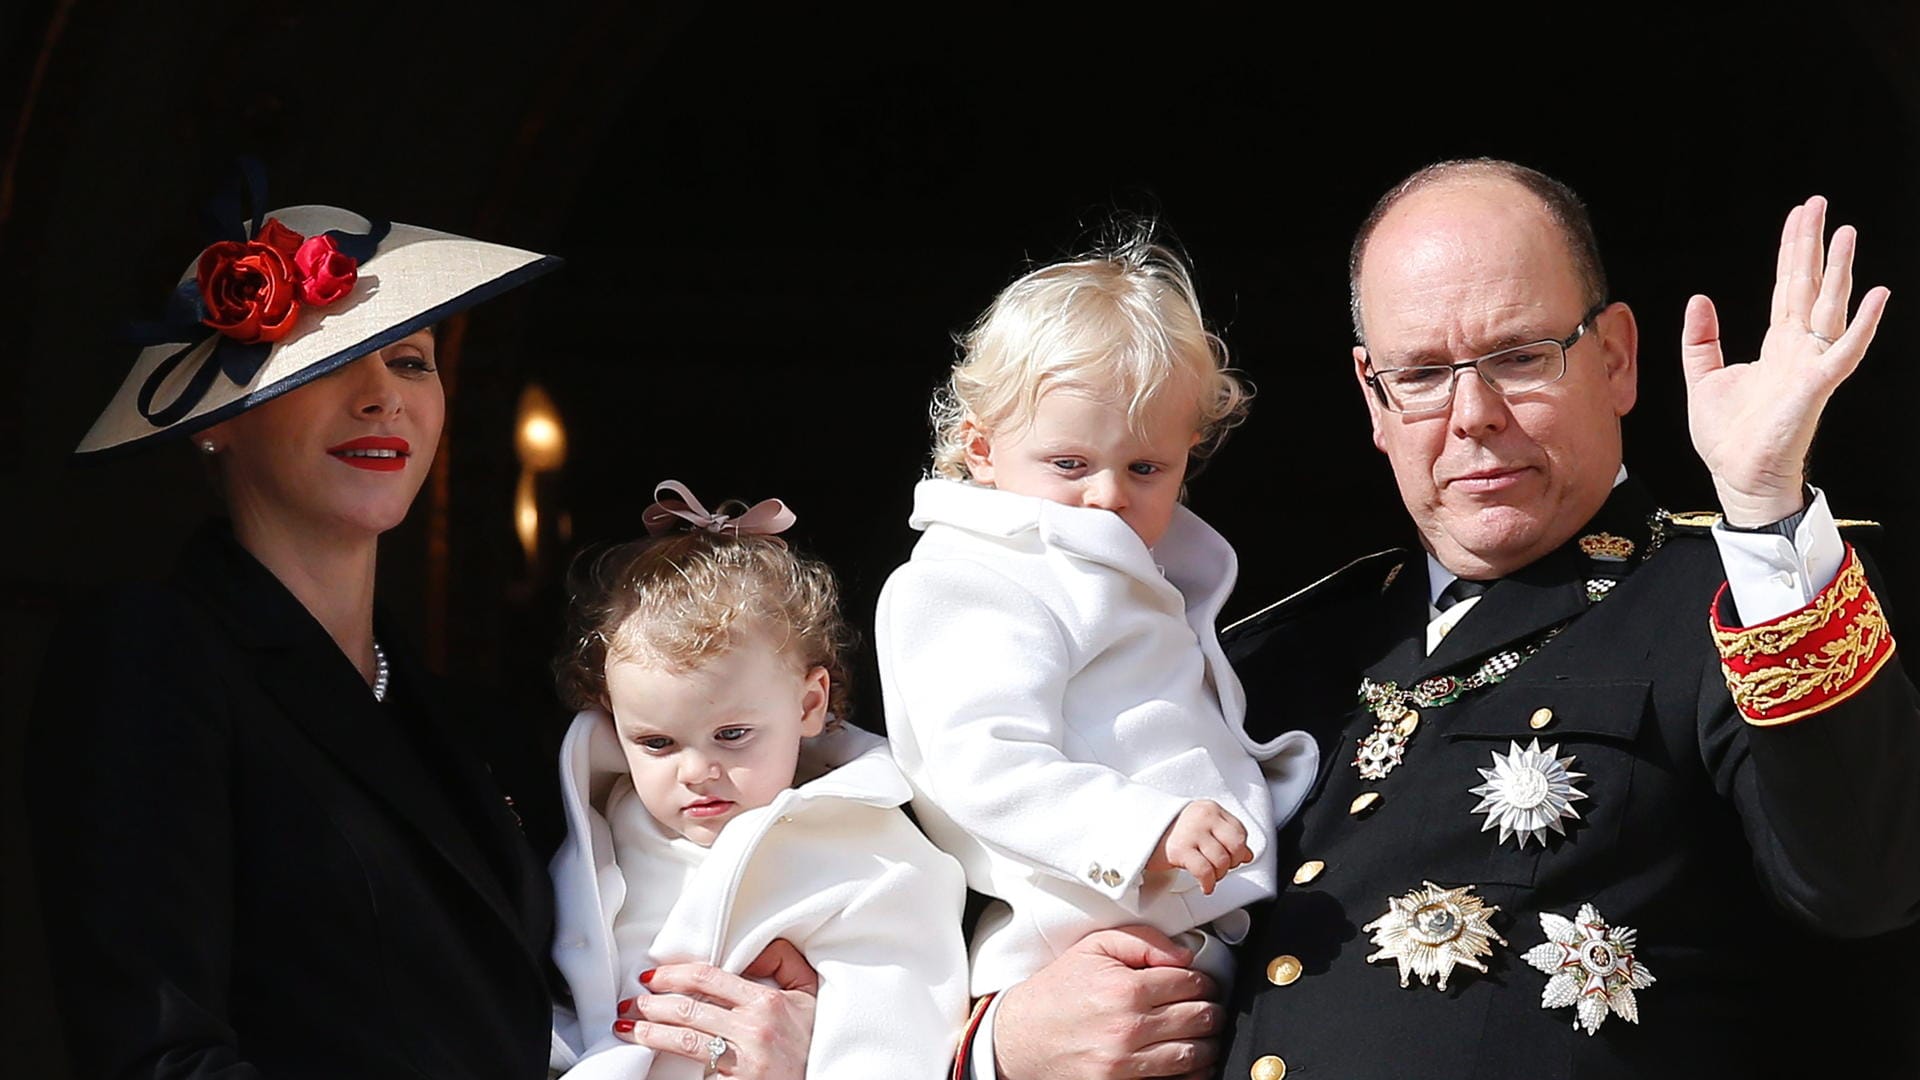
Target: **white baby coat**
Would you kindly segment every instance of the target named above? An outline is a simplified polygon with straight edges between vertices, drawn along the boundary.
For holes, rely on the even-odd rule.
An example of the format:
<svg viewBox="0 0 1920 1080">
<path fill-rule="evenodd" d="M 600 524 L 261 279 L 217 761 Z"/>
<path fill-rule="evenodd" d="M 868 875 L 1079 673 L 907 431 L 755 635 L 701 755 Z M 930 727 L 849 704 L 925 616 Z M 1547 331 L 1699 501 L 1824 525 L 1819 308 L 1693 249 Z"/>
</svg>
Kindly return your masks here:
<svg viewBox="0 0 1920 1080">
<path fill-rule="evenodd" d="M 928 835 L 964 866 L 969 885 L 1006 903 L 989 910 L 974 933 L 972 987 L 976 996 L 1018 982 L 1092 930 L 1144 921 L 1171 935 L 1198 927 L 1275 893 L 1275 829 L 1293 815 L 1311 785 L 1319 759 L 1311 736 L 1295 730 L 1262 744 L 1245 735 L 1243 694 L 1217 639 L 1214 623 L 1236 577 L 1237 558 L 1222 536 L 1179 506 L 1153 550 L 1116 514 L 935 478 L 918 484 L 911 524 L 925 533 L 883 589 L 876 620 L 880 671 L 893 753 L 914 789 L 913 810 Z M 1186 873 L 1144 873 L 1160 838 L 1182 808 L 1195 799 L 1213 800 L 1245 823 L 1255 860 L 1231 873 L 1207 896 Z"/>
<path fill-rule="evenodd" d="M 550 865 L 557 898 L 554 958 L 572 993 L 576 1009 L 556 1008 L 553 1065 L 577 1080 L 675 1080 L 701 1077 L 704 1064 L 620 1041 L 610 1032 L 619 1000 L 646 992 L 636 977 L 643 970 L 668 962 L 705 961 L 737 974 L 777 937 L 794 943 L 820 977 L 807 1077 L 938 1076 L 946 1070 L 968 1009 L 962 918 L 965 880 L 954 860 L 933 847 L 899 808 L 911 794 L 881 739 L 851 726 L 808 740 L 802 747 L 801 777 L 820 774 L 729 822 L 708 850 L 667 832 L 651 819 L 634 792 L 611 716 L 590 709 L 576 716 L 561 750 L 561 779 L 569 835 Z"/>
</svg>

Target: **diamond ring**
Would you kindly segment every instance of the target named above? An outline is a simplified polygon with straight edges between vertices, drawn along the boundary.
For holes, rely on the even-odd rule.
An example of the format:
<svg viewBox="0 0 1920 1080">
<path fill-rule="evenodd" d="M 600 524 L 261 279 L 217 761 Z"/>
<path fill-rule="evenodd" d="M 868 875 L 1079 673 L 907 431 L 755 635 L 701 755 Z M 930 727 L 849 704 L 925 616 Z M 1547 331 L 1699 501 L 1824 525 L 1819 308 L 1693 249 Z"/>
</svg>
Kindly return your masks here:
<svg viewBox="0 0 1920 1080">
<path fill-rule="evenodd" d="M 706 1070 L 709 1074 L 716 1072 L 720 1058 L 727 1052 L 729 1045 L 725 1039 L 718 1035 L 713 1035 L 707 1042 L 706 1046 L 709 1056 Z"/>
</svg>

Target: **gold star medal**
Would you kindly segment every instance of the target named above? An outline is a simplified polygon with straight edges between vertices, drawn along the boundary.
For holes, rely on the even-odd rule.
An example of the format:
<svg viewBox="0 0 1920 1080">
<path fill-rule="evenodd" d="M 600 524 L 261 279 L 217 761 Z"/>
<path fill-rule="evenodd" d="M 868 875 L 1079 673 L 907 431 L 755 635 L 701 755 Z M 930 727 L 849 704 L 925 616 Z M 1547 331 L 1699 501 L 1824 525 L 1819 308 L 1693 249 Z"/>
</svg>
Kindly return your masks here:
<svg viewBox="0 0 1920 1080">
<path fill-rule="evenodd" d="M 1508 943 L 1488 925 L 1492 914 L 1501 910 L 1472 895 L 1473 885 L 1446 890 L 1428 881 L 1423 888 L 1389 900 L 1389 911 L 1361 929 L 1375 932 L 1371 940 L 1380 949 L 1365 959 L 1370 963 L 1389 958 L 1397 962 L 1401 987 L 1408 987 L 1410 974 L 1417 975 L 1423 984 L 1431 984 L 1437 975 L 1437 989 L 1444 991 L 1454 966 L 1465 965 L 1485 974 L 1487 966 L 1477 958 L 1493 954 L 1489 940 Z"/>
<path fill-rule="evenodd" d="M 1572 784 L 1587 774 L 1569 770 L 1576 757 L 1559 758 L 1557 744 L 1542 750 L 1537 738 L 1524 750 L 1511 740 L 1509 756 L 1492 751 L 1493 769 L 1477 769 L 1486 782 L 1468 790 L 1483 799 L 1471 812 L 1487 814 L 1482 832 L 1499 827 L 1501 844 L 1517 834 L 1522 850 L 1531 838 L 1545 845 L 1547 829 L 1565 836 L 1563 820 L 1581 817 L 1570 803 L 1588 797 Z"/>
<path fill-rule="evenodd" d="M 1638 1023 L 1636 991 L 1646 989 L 1657 980 L 1635 957 L 1636 931 L 1628 927 L 1610 927 L 1591 904 L 1583 904 L 1573 922 L 1549 911 L 1540 914 L 1541 925 L 1549 940 L 1530 949 L 1523 959 L 1550 977 L 1542 995 L 1542 1009 L 1576 1006 L 1573 1027 L 1595 1034 L 1610 1012 L 1632 1023 Z"/>
</svg>

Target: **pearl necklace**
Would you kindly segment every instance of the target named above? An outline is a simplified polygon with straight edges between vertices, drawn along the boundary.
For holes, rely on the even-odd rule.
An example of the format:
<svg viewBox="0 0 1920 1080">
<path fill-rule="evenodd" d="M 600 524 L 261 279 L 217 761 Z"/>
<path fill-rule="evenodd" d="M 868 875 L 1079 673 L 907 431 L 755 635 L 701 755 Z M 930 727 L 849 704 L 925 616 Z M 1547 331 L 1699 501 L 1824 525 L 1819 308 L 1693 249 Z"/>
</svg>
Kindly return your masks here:
<svg viewBox="0 0 1920 1080">
<path fill-rule="evenodd" d="M 376 674 L 371 689 L 375 702 L 384 702 L 387 695 L 390 678 L 390 669 L 388 657 L 381 645 L 375 640 L 372 645 L 376 663 Z"/>
</svg>

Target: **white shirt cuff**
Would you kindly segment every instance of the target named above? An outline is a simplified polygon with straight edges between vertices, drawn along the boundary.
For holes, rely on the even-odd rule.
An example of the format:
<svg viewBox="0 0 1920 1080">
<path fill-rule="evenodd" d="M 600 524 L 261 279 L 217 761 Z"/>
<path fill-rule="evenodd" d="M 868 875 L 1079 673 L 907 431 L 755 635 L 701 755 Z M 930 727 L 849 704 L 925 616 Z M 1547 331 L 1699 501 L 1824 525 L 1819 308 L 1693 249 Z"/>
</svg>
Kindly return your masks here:
<svg viewBox="0 0 1920 1080">
<path fill-rule="evenodd" d="M 1001 993 L 995 995 L 982 1016 L 970 1048 L 969 1071 L 969 1080 L 998 1080 L 993 1049 L 995 1017 L 1005 995 Z"/>
<path fill-rule="evenodd" d="M 1743 625 L 1754 626 L 1802 609 L 1838 575 L 1845 558 L 1845 545 L 1834 522 L 1823 492 L 1815 487 L 1813 500 L 1791 538 L 1769 533 L 1742 532 L 1729 529 L 1722 520 L 1711 531 L 1718 548 L 1736 609 Z"/>
</svg>

